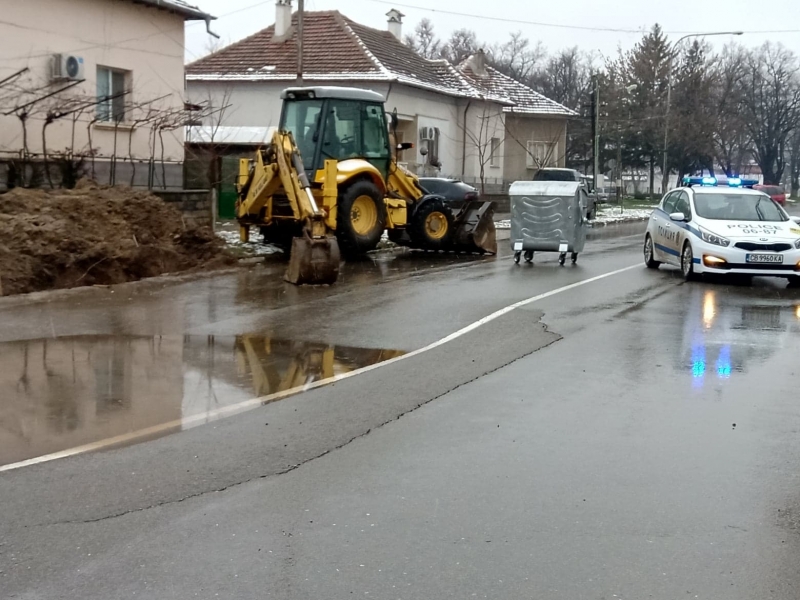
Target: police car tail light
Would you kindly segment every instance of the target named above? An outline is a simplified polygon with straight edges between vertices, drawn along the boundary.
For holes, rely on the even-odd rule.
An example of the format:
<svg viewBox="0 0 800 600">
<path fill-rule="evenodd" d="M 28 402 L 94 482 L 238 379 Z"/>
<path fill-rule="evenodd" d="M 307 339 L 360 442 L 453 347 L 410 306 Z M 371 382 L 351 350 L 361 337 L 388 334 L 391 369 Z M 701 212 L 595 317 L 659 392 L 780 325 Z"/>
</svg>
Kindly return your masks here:
<svg viewBox="0 0 800 600">
<path fill-rule="evenodd" d="M 715 245 L 726 247 L 730 245 L 730 241 L 727 239 L 702 229 L 700 229 L 701 238 L 706 242 Z"/>
<path fill-rule="evenodd" d="M 725 259 L 711 255 L 703 255 L 703 262 L 705 266 L 713 268 L 721 268 L 727 265 L 727 261 Z"/>
</svg>

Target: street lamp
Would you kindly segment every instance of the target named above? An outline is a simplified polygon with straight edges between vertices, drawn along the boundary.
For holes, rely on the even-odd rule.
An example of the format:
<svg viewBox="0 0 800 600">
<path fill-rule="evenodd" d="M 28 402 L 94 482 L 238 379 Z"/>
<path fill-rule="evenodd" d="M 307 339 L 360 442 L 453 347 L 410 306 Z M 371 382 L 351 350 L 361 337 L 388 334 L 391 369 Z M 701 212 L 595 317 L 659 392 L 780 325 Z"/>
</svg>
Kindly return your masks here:
<svg viewBox="0 0 800 600">
<path fill-rule="evenodd" d="M 745 33 L 742 31 L 725 31 L 723 32 L 712 32 L 687 34 L 677 40 L 672 46 L 668 59 L 667 99 L 665 115 L 664 147 L 663 152 L 662 185 L 662 193 L 665 193 L 668 182 L 667 166 L 668 160 L 669 120 L 671 97 L 672 61 L 676 54 L 680 43 L 685 40 L 694 37 L 703 37 L 727 35 L 732 35 L 739 36 Z"/>
</svg>

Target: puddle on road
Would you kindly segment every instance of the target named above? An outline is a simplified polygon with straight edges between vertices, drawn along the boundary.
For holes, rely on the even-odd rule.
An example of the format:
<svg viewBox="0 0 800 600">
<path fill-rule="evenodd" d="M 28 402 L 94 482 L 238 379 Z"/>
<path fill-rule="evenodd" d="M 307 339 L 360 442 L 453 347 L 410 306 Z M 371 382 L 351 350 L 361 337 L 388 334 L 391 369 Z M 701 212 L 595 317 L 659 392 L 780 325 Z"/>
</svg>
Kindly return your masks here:
<svg viewBox="0 0 800 600">
<path fill-rule="evenodd" d="M 694 286 L 690 292 L 681 329 L 681 340 L 682 352 L 681 369 L 691 375 L 693 388 L 697 389 L 712 381 L 720 383 L 736 377 L 737 373 L 744 373 L 750 368 L 764 363 L 776 353 L 795 349 L 800 331 L 800 304 L 787 298 L 770 300 L 761 296 L 757 287 L 738 291 L 731 288 Z"/>
<path fill-rule="evenodd" d="M 277 339 L 263 335 L 234 336 L 169 336 L 147 337 L 83 336 L 0 343 L 0 466 L 144 430 L 163 424 L 174 423 L 173 431 L 181 429 L 183 421 L 249 399 L 285 391 L 402 355 L 404 351 L 361 348 Z"/>
</svg>

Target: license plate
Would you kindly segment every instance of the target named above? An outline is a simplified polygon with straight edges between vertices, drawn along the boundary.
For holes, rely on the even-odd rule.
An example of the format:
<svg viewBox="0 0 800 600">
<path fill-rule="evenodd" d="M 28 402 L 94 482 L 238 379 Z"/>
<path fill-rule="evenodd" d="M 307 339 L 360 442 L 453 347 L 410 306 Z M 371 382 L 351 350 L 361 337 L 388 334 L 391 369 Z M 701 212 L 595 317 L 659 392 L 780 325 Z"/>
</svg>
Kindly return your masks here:
<svg viewBox="0 0 800 600">
<path fill-rule="evenodd" d="M 783 263 L 783 256 L 778 254 L 746 254 L 746 263 L 758 263 L 781 264 Z"/>
</svg>

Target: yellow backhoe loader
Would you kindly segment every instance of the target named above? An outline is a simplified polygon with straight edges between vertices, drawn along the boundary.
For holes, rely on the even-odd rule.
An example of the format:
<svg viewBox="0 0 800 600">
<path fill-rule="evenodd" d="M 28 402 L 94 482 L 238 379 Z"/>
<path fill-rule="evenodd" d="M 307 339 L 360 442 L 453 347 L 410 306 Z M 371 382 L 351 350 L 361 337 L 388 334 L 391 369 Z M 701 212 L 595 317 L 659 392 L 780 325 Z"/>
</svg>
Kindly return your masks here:
<svg viewBox="0 0 800 600">
<path fill-rule="evenodd" d="M 240 160 L 236 213 L 243 241 L 248 241 L 251 227 L 258 227 L 266 242 L 279 245 L 291 254 L 285 280 L 297 284 L 330 284 L 337 280 L 341 254 L 352 256 L 374 250 L 386 230 L 390 239 L 401 245 L 416 249 L 464 252 L 496 253 L 496 241 L 491 202 L 471 201 L 456 210 L 449 208 L 444 198 L 425 192 L 416 176 L 398 164 L 397 153 L 414 146 L 395 143 L 396 116 L 387 121 L 383 97 L 375 92 L 352 88 L 310 87 L 286 89 L 282 94 L 283 106 L 279 127 L 269 144 L 258 150 L 254 158 Z"/>
</svg>

